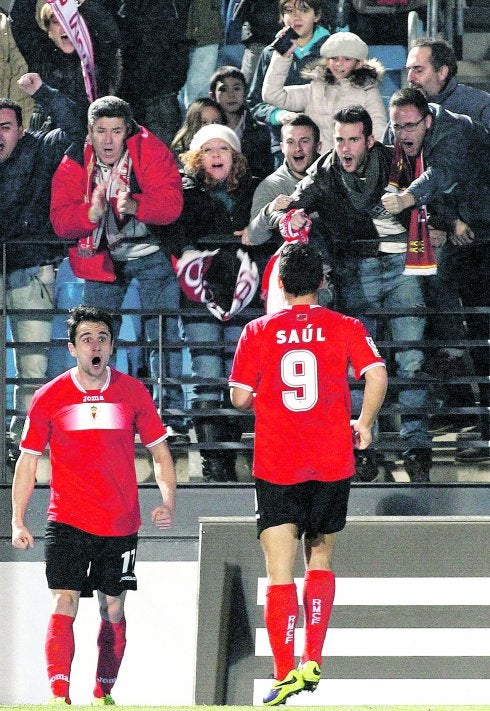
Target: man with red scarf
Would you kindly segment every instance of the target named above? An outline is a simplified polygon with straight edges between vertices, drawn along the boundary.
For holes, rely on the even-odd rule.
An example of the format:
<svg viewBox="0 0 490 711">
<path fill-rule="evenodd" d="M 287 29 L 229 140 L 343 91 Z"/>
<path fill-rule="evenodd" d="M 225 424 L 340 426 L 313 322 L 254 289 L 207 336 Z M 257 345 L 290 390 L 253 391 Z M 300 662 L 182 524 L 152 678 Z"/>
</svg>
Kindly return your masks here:
<svg viewBox="0 0 490 711">
<path fill-rule="evenodd" d="M 114 312 L 120 309 L 126 292 L 132 279 L 138 279 L 141 302 L 145 310 L 151 310 L 155 315 L 145 318 L 146 340 L 158 342 L 159 312 L 179 309 L 180 290 L 169 258 L 168 237 L 164 228 L 178 218 L 182 209 L 182 181 L 172 154 L 165 144 L 145 128 L 135 123 L 129 104 L 116 96 L 105 96 L 93 102 L 88 110 L 88 139 L 84 145 L 73 144 L 63 159 L 53 178 L 51 220 L 56 234 L 65 239 L 78 240 L 78 244 L 69 251 L 70 264 L 76 276 L 85 279 L 84 305 L 101 306 Z M 182 350 L 177 346 L 164 352 L 164 377 L 179 378 L 182 373 Z M 183 409 L 183 393 L 180 385 L 169 385 L 163 393 L 163 407 L 179 410 Z M 173 443 L 187 441 L 186 424 L 181 417 L 164 416 Z M 164 340 L 177 345 L 181 339 L 178 317 L 169 316 L 164 319 Z M 151 376 L 156 382 L 159 376 L 159 354 L 153 349 L 149 356 Z M 160 399 L 160 385 L 154 385 L 154 399 L 157 404 Z M 120 326 L 119 317 L 116 322 L 116 332 Z"/>
</svg>

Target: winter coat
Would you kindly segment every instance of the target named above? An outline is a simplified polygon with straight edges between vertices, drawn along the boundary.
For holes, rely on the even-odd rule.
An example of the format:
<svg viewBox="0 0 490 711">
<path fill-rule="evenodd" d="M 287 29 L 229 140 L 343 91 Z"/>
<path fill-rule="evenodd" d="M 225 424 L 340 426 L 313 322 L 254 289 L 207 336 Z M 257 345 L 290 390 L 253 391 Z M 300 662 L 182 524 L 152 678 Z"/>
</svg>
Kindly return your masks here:
<svg viewBox="0 0 490 711">
<path fill-rule="evenodd" d="M 373 134 L 377 140 L 381 140 L 387 121 L 387 115 L 379 87 L 384 71 L 382 65 L 376 60 L 366 61 L 363 66 L 353 71 L 350 76 L 339 81 L 335 80 L 322 61 L 307 74 L 312 81 L 305 85 L 285 86 L 292 59 L 274 52 L 264 80 L 262 95 L 264 100 L 276 106 L 290 111 L 307 113 L 320 129 L 323 152 L 333 148 L 333 117 L 336 112 L 347 105 L 355 104 L 363 106 L 369 113 L 373 122 Z"/>
<path fill-rule="evenodd" d="M 119 95 L 135 107 L 144 100 L 152 98 L 161 93 L 176 94 L 185 83 L 188 69 L 189 42 L 186 36 L 190 0 L 119 0 L 120 9 L 116 16 L 122 37 L 123 74 Z"/>
<path fill-rule="evenodd" d="M 458 82 L 457 77 L 451 77 L 445 87 L 439 94 L 429 97 L 429 101 L 440 105 L 445 109 L 449 110 L 456 113 L 468 115 L 474 122 L 482 124 L 488 130 L 490 130 L 490 93 Z"/>
<path fill-rule="evenodd" d="M 254 118 L 259 121 L 268 125 L 271 135 L 271 149 L 273 153 L 280 151 L 281 127 L 274 118 L 278 111 L 277 106 L 264 102 L 262 98 L 262 91 L 264 79 L 274 51 L 272 47 L 268 46 L 263 51 L 259 60 L 254 76 L 252 80 L 247 98 L 247 103 Z M 294 53 L 285 82 L 288 85 L 309 83 L 310 79 L 303 76 L 302 71 L 315 60 L 320 57 L 320 48 L 328 36 L 328 32 L 323 28 L 316 28 L 314 37 L 318 37 L 301 57 Z"/>
<path fill-rule="evenodd" d="M 206 274 L 207 281 L 211 284 L 217 302 L 223 305 L 230 305 L 240 264 L 235 255 L 238 249 L 249 252 L 252 259 L 256 261 L 260 269 L 261 265 L 268 257 L 270 250 L 262 247 L 252 248 L 243 246 L 239 237 L 232 234 L 236 231 L 242 230 L 248 225 L 253 194 L 258 182 L 248 173 L 241 179 L 238 187 L 231 195 L 233 203 L 230 209 L 210 190 L 206 189 L 201 175 L 191 176 L 184 173 L 182 178 L 183 186 L 184 206 L 179 220 L 169 229 L 175 233 L 172 243 L 180 247 L 175 256 L 180 257 L 185 250 L 213 250 L 219 248 L 219 253 L 214 257 L 211 268 Z"/>
<path fill-rule="evenodd" d="M 0 164 L 0 239 L 7 244 L 7 272 L 51 262 L 58 256 L 61 257 L 61 248 L 55 244 L 46 244 L 46 240 L 54 240 L 55 236 L 49 218 L 49 207 L 52 177 L 65 151 L 75 136 L 69 136 L 60 129 L 48 131 L 25 132 L 8 158 Z M 73 103 L 57 91 L 43 84 L 35 95 L 35 100 L 40 102 L 56 119 L 59 125 L 68 129 L 80 119 L 73 112 Z M 25 240 L 25 244 L 10 245 L 10 240 Z"/>
<path fill-rule="evenodd" d="M 85 112 L 89 103 L 86 93 L 79 54 L 75 51 L 70 54 L 63 53 L 40 27 L 36 20 L 36 0 L 13 0 L 10 12 L 12 32 L 18 47 L 27 63 L 29 71 L 39 73 L 43 81 L 60 91 L 73 100 L 81 103 Z M 116 93 L 120 75 L 120 36 L 116 23 L 98 0 L 86 0 L 80 7 L 80 14 L 85 20 L 92 40 L 94 52 L 98 97 Z M 41 111 L 36 123 L 40 126 L 45 116 Z"/>
<path fill-rule="evenodd" d="M 377 142 L 369 152 L 370 157 L 377 154 L 379 161 L 379 178 L 368 209 L 356 209 L 349 198 L 349 193 L 342 180 L 342 170 L 335 152 L 331 151 L 321 156 L 316 163 L 308 169 L 308 175 L 298 184 L 289 209 L 304 209 L 307 214 L 318 212 L 328 239 L 332 242 L 336 258 L 347 256 L 362 258 L 375 256 L 381 239 L 372 219 L 382 208 L 380 201 L 388 182 L 394 149 Z M 409 216 L 407 210 L 398 217 L 405 224 Z M 273 213 L 273 220 L 278 223 L 283 213 Z"/>
<path fill-rule="evenodd" d="M 148 226 L 152 233 L 162 237 L 164 231 L 157 230 L 157 226 L 169 225 L 179 217 L 182 209 L 182 183 L 174 158 L 165 144 L 143 127 L 137 127 L 135 132 L 125 141 L 133 167 L 132 174 L 133 182 L 130 186 L 131 196 L 138 204 L 135 218 Z M 51 206 L 51 220 L 56 234 L 63 239 L 75 240 L 85 237 L 92 233 L 96 226 L 88 218 L 91 196 L 94 187 L 87 171 L 93 156 L 92 145 L 73 144 L 53 176 Z M 69 249 L 70 264 L 76 276 L 90 280 L 110 282 L 115 280 L 113 264 L 106 243 L 102 240 L 95 255 L 88 257 L 81 256 L 75 246 Z"/>
</svg>

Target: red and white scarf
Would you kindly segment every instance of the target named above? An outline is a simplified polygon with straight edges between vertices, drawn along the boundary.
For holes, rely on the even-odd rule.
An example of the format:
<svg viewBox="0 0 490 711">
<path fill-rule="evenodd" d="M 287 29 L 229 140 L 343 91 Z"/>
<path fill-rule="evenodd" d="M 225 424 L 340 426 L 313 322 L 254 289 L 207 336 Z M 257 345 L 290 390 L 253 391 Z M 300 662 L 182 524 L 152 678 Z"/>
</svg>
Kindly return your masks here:
<svg viewBox="0 0 490 711">
<path fill-rule="evenodd" d="M 433 248 L 431 244 L 428 228 L 427 207 L 424 205 L 411 208 L 405 267 L 404 273 L 411 275 L 434 275 L 437 271 L 437 264 Z M 386 190 L 390 192 L 397 192 L 405 190 L 409 186 L 413 179 L 419 177 L 424 171 L 423 149 L 416 158 L 414 173 L 412 177 L 412 170 L 402 146 L 399 141 L 395 141 L 395 150 L 390 171 L 389 181 Z"/>
<path fill-rule="evenodd" d="M 236 252 L 236 257 L 240 263 L 230 308 L 227 308 L 217 303 L 212 289 L 205 276 L 219 250 L 186 250 L 180 259 L 172 258 L 172 264 L 181 288 L 186 295 L 191 301 L 204 304 L 213 316 L 221 321 L 227 321 L 242 310 L 249 304 L 256 292 L 259 282 L 259 276 L 257 266 L 248 253 L 239 248 Z"/>
<path fill-rule="evenodd" d="M 94 101 L 97 95 L 94 53 L 91 38 L 86 24 L 84 18 L 80 15 L 76 0 L 46 0 L 51 6 L 54 14 L 70 40 L 74 46 L 80 58 L 82 70 L 87 96 L 90 102 Z"/>
<path fill-rule="evenodd" d="M 107 176 L 103 176 L 102 169 L 97 163 L 94 151 L 87 167 L 88 183 L 85 201 L 90 201 L 94 185 L 104 185 L 105 189 L 107 205 L 105 212 L 92 234 L 78 240 L 77 248 L 80 256 L 89 257 L 95 254 L 103 238 L 105 238 L 108 249 L 113 252 L 124 239 L 123 228 L 133 217 L 129 215 L 120 215 L 117 211 L 117 198 L 119 193 L 129 191 L 129 186 L 132 162 L 127 149 L 118 161 L 110 170 Z"/>
</svg>

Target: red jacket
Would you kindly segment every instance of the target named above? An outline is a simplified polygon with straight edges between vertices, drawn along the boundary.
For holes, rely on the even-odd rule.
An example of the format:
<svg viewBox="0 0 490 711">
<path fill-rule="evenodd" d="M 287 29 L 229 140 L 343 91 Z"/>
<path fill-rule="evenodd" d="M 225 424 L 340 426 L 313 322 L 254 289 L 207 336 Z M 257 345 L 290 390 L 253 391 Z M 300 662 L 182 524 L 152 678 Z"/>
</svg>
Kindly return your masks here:
<svg viewBox="0 0 490 711">
<path fill-rule="evenodd" d="M 168 225 L 175 221 L 181 213 L 183 202 L 181 177 L 172 154 L 166 145 L 144 127 L 139 127 L 138 132 L 128 138 L 126 143 L 132 162 L 134 173 L 140 192 L 130 194 L 139 205 L 135 217 L 146 225 Z M 88 218 L 94 181 L 89 178 L 87 169 L 93 152 L 93 146 L 86 144 L 78 160 L 67 152 L 54 174 L 52 184 L 50 217 L 54 230 L 59 237 L 71 240 L 83 238 L 92 233 L 96 226 Z M 81 256 L 75 246 L 69 249 L 69 260 L 75 276 L 85 279 L 110 282 L 115 280 L 113 263 L 106 246 L 102 242 L 97 253 L 90 257 Z"/>
</svg>

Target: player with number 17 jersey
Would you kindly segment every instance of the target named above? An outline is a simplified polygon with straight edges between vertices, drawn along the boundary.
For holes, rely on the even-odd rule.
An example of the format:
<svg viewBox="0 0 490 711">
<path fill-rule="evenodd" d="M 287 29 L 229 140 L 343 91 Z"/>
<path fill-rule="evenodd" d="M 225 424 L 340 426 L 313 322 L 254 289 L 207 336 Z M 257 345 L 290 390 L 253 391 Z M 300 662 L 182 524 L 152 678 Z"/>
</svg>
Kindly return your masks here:
<svg viewBox="0 0 490 711">
<path fill-rule="evenodd" d="M 254 392 L 255 438 L 253 473 L 255 477 L 277 484 L 288 485 L 312 480 L 334 481 L 350 477 L 355 472 L 350 412 L 350 396 L 347 374 L 350 364 L 357 380 L 370 368 L 385 365 L 370 336 L 360 321 L 317 305 L 293 305 L 273 314 L 256 319 L 246 325 L 238 343 L 228 384 Z"/>
</svg>

